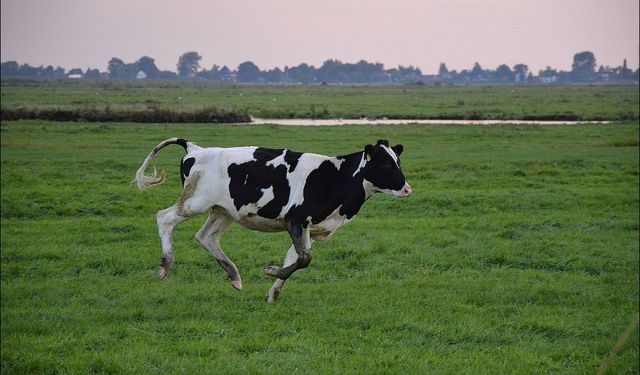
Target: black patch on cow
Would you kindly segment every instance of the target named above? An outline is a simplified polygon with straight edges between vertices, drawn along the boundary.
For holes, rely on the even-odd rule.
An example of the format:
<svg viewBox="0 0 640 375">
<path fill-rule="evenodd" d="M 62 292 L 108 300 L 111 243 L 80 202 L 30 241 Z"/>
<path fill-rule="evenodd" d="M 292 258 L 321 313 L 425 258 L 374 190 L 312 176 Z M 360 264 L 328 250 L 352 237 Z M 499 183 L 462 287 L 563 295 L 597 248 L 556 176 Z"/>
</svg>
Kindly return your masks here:
<svg viewBox="0 0 640 375">
<path fill-rule="evenodd" d="M 187 177 L 189 176 L 191 168 L 192 168 L 195 162 L 195 158 L 191 157 L 180 161 L 182 162 L 181 163 L 180 168 L 180 173 L 183 186 Z"/>
<path fill-rule="evenodd" d="M 397 156 L 399 157 L 402 154 L 403 150 L 403 146 L 402 144 L 398 144 L 394 146 L 393 145 L 392 149 L 396 155 Z M 398 160 L 398 164 L 400 165 L 399 158 Z"/>
<path fill-rule="evenodd" d="M 286 178 L 287 170 L 285 165 L 279 165 L 274 169 L 272 183 L 274 198 L 264 206 L 257 211 L 258 215 L 264 217 L 274 219 L 278 217 L 282 209 L 288 202 L 290 193 L 290 187 Z"/>
<path fill-rule="evenodd" d="M 264 148 L 258 147 L 254 152 L 253 156 L 256 160 L 257 161 L 265 163 L 269 161 L 274 159 L 283 154 L 284 149 L 274 149 Z"/>
<path fill-rule="evenodd" d="M 185 149 L 185 153 L 187 150 L 187 142 L 189 142 L 185 139 L 179 138 L 176 140 L 176 144 L 180 145 L 181 146 Z"/>
<path fill-rule="evenodd" d="M 289 166 L 289 168 L 288 172 L 290 173 L 294 171 L 302 154 L 302 153 L 287 150 L 284 157 L 285 161 Z"/>
<path fill-rule="evenodd" d="M 384 146 L 389 147 L 389 143 L 388 140 L 387 140 L 382 139 L 377 141 L 376 145 L 386 145 Z"/>
<path fill-rule="evenodd" d="M 231 164 L 227 171 L 230 178 L 229 190 L 235 206 L 239 211 L 241 207 L 251 203 L 257 203 L 259 199 L 263 196 L 262 190 L 273 186 L 273 192 L 274 198 L 264 206 L 257 211 L 258 215 L 267 218 L 273 219 L 277 218 L 282 208 L 289 200 L 290 188 L 286 178 L 287 168 L 285 165 L 274 166 L 265 164 L 283 154 L 284 149 L 275 149 L 257 148 L 253 155 L 256 160 L 238 164 Z"/>
</svg>

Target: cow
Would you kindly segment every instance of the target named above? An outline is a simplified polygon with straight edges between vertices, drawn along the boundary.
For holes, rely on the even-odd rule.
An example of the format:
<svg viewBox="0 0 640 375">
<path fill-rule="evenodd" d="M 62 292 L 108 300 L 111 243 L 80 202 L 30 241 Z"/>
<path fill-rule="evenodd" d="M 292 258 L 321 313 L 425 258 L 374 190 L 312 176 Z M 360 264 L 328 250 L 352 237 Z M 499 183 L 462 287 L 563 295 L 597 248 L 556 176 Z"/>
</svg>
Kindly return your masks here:
<svg viewBox="0 0 640 375">
<path fill-rule="evenodd" d="M 406 198 L 413 192 L 401 169 L 399 156 L 403 153 L 403 145 L 390 146 L 388 140 L 380 140 L 374 145 L 368 144 L 360 151 L 346 155 L 334 157 L 311 153 L 302 153 L 289 150 L 257 147 L 204 148 L 182 138 L 172 138 L 159 143 L 148 155 L 136 173 L 134 181 L 140 191 L 159 185 L 166 180 L 166 173 L 154 170 L 153 175 L 145 175 L 145 171 L 151 161 L 161 149 L 174 144 L 182 146 L 187 154 L 181 159 L 180 168 L 183 190 L 177 202 L 171 206 L 157 212 L 156 217 L 162 248 L 161 263 L 157 270 L 158 279 L 164 279 L 173 265 L 174 259 L 172 233 L 176 225 L 200 214 L 209 213 L 209 217 L 195 237 L 226 272 L 233 287 L 242 291 L 242 281 L 236 266 L 221 249 L 219 239 L 229 225 L 235 222 L 246 228 L 264 232 L 288 232 L 292 242 L 281 267 L 269 266 L 263 272 L 277 279 L 267 294 L 267 302 L 275 302 L 285 281 L 297 270 L 307 268 L 312 258 L 311 248 L 313 241 L 327 241 L 338 228 L 352 220 L 366 200 L 379 191 L 398 198 Z"/>
</svg>

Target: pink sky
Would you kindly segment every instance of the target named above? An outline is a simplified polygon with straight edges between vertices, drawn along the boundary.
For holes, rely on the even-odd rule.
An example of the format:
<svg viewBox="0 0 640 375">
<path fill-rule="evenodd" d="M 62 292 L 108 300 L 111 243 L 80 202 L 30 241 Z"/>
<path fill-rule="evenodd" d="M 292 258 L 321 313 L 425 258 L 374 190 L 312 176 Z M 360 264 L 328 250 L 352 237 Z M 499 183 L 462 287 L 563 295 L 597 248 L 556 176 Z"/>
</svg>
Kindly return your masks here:
<svg viewBox="0 0 640 375">
<path fill-rule="evenodd" d="M 431 74 L 436 73 L 440 62 L 446 62 L 449 69 L 468 69 L 477 61 L 485 68 L 493 69 L 500 64 L 527 63 L 534 73 L 548 65 L 570 71 L 573 55 L 586 49 L 594 52 L 598 65 L 619 66 L 626 57 L 630 68 L 637 69 L 639 49 L 639 0 L 399 0 L 394 1 L 332 0 L 279 0 L 275 1 L 243 0 L 228 1 L 112 0 L 105 1 L 75 0 L 1 0 L 1 60 L 38 65 L 105 69 L 111 56 L 131 63 L 145 55 L 155 58 L 158 68 L 175 71 L 178 58 L 184 52 L 194 50 L 203 56 L 201 66 L 209 69 L 214 63 L 235 68 L 243 61 L 251 60 L 262 69 L 297 65 L 303 61 L 319 67 L 325 59 L 334 58 L 347 62 L 356 62 L 361 59 L 383 63 L 387 69 L 399 65 L 414 65 Z"/>
</svg>

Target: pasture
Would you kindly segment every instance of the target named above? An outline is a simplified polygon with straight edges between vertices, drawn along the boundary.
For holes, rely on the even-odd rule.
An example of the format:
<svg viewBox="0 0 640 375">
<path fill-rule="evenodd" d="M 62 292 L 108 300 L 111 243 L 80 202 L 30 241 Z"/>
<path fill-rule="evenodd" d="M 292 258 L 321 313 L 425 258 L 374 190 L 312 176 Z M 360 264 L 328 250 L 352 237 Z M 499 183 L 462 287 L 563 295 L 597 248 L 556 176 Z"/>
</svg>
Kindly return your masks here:
<svg viewBox="0 0 640 375">
<path fill-rule="evenodd" d="M 573 126 L 353 126 L 318 128 L 261 126 L 99 124 L 22 121 L 1 124 L 1 273 L 2 373 L 164 373 L 203 374 L 221 373 L 498 374 L 593 374 L 605 362 L 610 374 L 629 374 L 638 372 L 638 327 L 610 361 L 607 356 L 638 312 L 638 173 L 638 122 Z M 204 146 L 260 145 L 335 155 L 354 152 L 382 137 L 405 145 L 402 167 L 415 193 L 404 201 L 377 194 L 365 204 L 356 219 L 337 232 L 329 242 L 315 245 L 311 266 L 295 274 L 284 287 L 277 303 L 269 305 L 263 299 L 273 280 L 262 273 L 263 266 L 280 263 L 290 242 L 287 235 L 252 232 L 235 225 L 222 237 L 221 245 L 242 273 L 245 291 L 238 292 L 229 285 L 224 272 L 193 237 L 206 218 L 195 218 L 177 227 L 175 234 L 176 265 L 168 279 L 159 282 L 154 274 L 161 254 L 154 213 L 172 204 L 180 194 L 178 167 L 183 150 L 175 145 L 159 154 L 154 164 L 169 173 L 166 185 L 141 193 L 129 184 L 146 154 L 160 141 L 178 135 Z"/>
<path fill-rule="evenodd" d="M 612 85 L 550 86 L 464 86 L 443 87 L 411 85 L 350 86 L 344 85 L 243 85 L 180 81 L 134 81 L 14 80 L 2 80 L 2 109 L 7 119 L 13 119 L 8 115 L 23 112 L 32 116 L 18 118 L 37 118 L 64 121 L 64 116 L 39 117 L 33 113 L 76 110 L 86 119 L 112 117 L 111 121 L 122 121 L 133 112 L 144 112 L 146 117 L 155 117 L 150 122 L 176 122 L 176 113 L 191 113 L 217 107 L 236 116 L 217 115 L 221 122 L 246 113 L 254 117 L 267 118 L 345 118 L 380 117 L 411 119 L 511 119 L 534 120 L 637 120 L 639 96 L 637 85 L 617 86 Z"/>
</svg>

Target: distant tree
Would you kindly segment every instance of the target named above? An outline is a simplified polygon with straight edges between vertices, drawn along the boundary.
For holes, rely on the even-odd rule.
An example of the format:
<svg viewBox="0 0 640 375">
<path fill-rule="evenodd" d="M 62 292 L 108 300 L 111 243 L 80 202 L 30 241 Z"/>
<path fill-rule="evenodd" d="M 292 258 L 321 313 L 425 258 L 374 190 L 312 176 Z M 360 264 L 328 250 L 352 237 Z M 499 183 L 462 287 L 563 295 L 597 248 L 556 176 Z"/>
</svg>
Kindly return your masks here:
<svg viewBox="0 0 640 375">
<path fill-rule="evenodd" d="M 549 66 L 547 66 L 544 70 L 540 70 L 538 74 L 539 77 L 548 77 L 557 76 L 557 74 L 558 74 L 556 70 Z"/>
<path fill-rule="evenodd" d="M 93 69 L 87 68 L 86 72 L 84 75 L 85 78 L 93 79 L 97 79 L 101 78 L 100 73 L 101 72 L 97 69 Z"/>
<path fill-rule="evenodd" d="M 202 71 L 197 73 L 197 77 L 200 77 L 209 80 L 220 80 L 220 67 L 216 64 L 214 64 L 210 70 L 203 69 Z"/>
<path fill-rule="evenodd" d="M 341 61 L 332 59 L 327 59 L 329 60 L 324 61 L 321 67 L 316 70 L 316 76 L 319 82 L 338 82 L 338 75 L 344 65 Z"/>
<path fill-rule="evenodd" d="M 57 67 L 54 71 L 53 73 L 53 77 L 57 78 L 61 78 L 66 76 L 66 74 L 65 69 L 61 67 Z"/>
<path fill-rule="evenodd" d="M 127 78 L 126 75 L 126 64 L 119 58 L 114 57 L 109 60 L 107 68 L 109 73 L 109 77 L 113 79 L 123 79 Z"/>
<path fill-rule="evenodd" d="M 397 71 L 399 77 L 399 81 L 406 82 L 414 82 L 420 79 L 422 75 L 421 70 L 412 66 L 404 67 L 399 64 Z"/>
<path fill-rule="evenodd" d="M 38 68 L 30 66 L 29 64 L 24 64 L 20 66 L 18 75 L 20 76 L 29 77 L 36 77 L 40 75 L 40 72 Z"/>
<path fill-rule="evenodd" d="M 178 77 L 176 73 L 171 71 L 166 70 L 164 71 L 160 71 L 157 76 L 157 79 L 165 79 L 169 80 L 174 79 L 178 79 Z"/>
<path fill-rule="evenodd" d="M 284 78 L 284 74 L 282 70 L 277 67 L 273 69 L 265 72 L 264 73 L 265 81 L 269 83 L 277 83 L 282 82 Z"/>
<path fill-rule="evenodd" d="M 484 72 L 484 71 L 478 62 L 475 62 L 470 74 L 472 79 L 478 80 L 479 79 L 483 78 Z"/>
<path fill-rule="evenodd" d="M 440 64 L 438 72 L 438 77 L 439 75 L 440 79 L 443 79 L 450 74 L 447 68 L 445 62 L 441 63 Z"/>
<path fill-rule="evenodd" d="M 595 79 L 595 73 L 596 61 L 595 57 L 593 53 L 589 51 L 583 51 L 575 54 L 573 60 L 572 69 L 571 74 L 573 79 L 577 81 L 591 81 Z"/>
<path fill-rule="evenodd" d="M 526 79 L 527 81 L 527 82 L 531 83 L 534 79 L 533 73 L 531 72 L 529 72 Z"/>
<path fill-rule="evenodd" d="M 43 76 L 48 77 L 53 77 L 54 75 L 54 70 L 53 66 L 49 65 L 47 67 L 43 69 Z"/>
<path fill-rule="evenodd" d="M 509 83 L 514 81 L 514 75 L 510 68 L 505 64 L 502 64 L 496 68 L 495 74 L 495 78 L 497 82 L 504 83 Z"/>
<path fill-rule="evenodd" d="M 521 64 L 517 64 L 513 67 L 514 79 L 516 83 L 524 82 L 527 78 L 528 77 L 528 73 L 529 67 L 525 64 L 519 63 Z"/>
<path fill-rule="evenodd" d="M 18 76 L 18 74 L 20 66 L 16 61 L 8 61 L 0 64 L 0 75 L 4 77 L 14 76 Z"/>
<path fill-rule="evenodd" d="M 136 63 L 137 69 L 143 71 L 146 75 L 146 79 L 156 79 L 160 71 L 155 64 L 154 59 L 147 56 L 142 56 Z"/>
<path fill-rule="evenodd" d="M 196 51 L 190 51 L 192 52 L 187 52 L 180 56 L 177 66 L 178 76 L 181 78 L 194 78 L 199 67 L 199 62 L 202 57 Z"/>
<path fill-rule="evenodd" d="M 626 57 L 623 61 L 623 64 L 621 68 L 620 69 L 620 77 L 618 77 L 622 80 L 627 80 L 631 79 L 633 75 L 633 71 L 627 67 L 627 62 Z"/>
<path fill-rule="evenodd" d="M 257 81 L 259 77 L 261 72 L 259 68 L 251 61 L 247 61 L 242 63 L 238 66 L 238 70 L 237 77 L 238 82 L 248 83 Z"/>
<path fill-rule="evenodd" d="M 84 75 L 84 72 L 79 68 L 72 68 L 68 73 L 68 75 Z"/>
<path fill-rule="evenodd" d="M 306 83 L 311 83 L 316 80 L 315 73 L 315 68 L 305 63 L 301 63 L 299 66 L 293 67 L 285 69 L 285 73 L 288 78 L 293 82 Z"/>
</svg>

